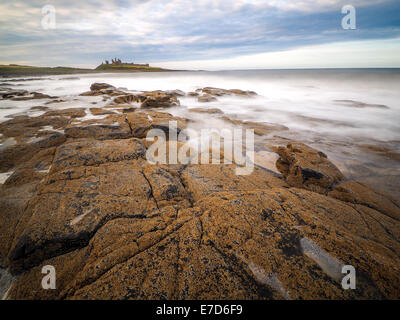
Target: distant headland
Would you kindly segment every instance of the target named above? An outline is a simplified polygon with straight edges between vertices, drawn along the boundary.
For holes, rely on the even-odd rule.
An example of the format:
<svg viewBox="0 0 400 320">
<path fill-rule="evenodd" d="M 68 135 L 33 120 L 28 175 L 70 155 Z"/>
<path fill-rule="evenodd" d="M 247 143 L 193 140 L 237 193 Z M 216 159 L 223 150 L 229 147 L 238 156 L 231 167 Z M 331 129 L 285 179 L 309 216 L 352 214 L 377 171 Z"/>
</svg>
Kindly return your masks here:
<svg viewBox="0 0 400 320">
<path fill-rule="evenodd" d="M 19 65 L 18 64 L 0 65 L 0 77 L 30 76 L 51 75 L 69 74 L 88 73 L 120 72 L 155 72 L 178 71 L 182 70 L 173 70 L 150 66 L 148 63 L 144 64 L 140 64 L 131 62 L 123 62 L 118 58 L 112 58 L 110 64 L 109 60 L 106 60 L 94 69 L 77 68 L 69 67 L 42 67 Z"/>
<path fill-rule="evenodd" d="M 108 60 L 106 60 L 94 70 L 101 71 L 111 71 L 134 72 L 157 72 L 168 71 L 172 71 L 174 70 L 169 70 L 156 67 L 151 67 L 148 63 L 144 64 L 140 64 L 131 62 L 122 62 L 120 58 L 115 58 L 111 60 L 111 64 Z"/>
</svg>

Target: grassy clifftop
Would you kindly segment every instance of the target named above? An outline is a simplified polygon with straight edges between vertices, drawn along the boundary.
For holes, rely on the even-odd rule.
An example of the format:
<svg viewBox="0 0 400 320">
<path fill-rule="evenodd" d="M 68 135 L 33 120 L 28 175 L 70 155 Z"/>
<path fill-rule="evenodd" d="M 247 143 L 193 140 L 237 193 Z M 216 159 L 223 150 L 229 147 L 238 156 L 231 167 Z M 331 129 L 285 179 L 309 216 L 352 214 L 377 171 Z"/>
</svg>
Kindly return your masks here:
<svg viewBox="0 0 400 320">
<path fill-rule="evenodd" d="M 34 76 L 47 75 L 66 74 L 89 73 L 112 72 L 154 72 L 171 71 L 175 71 L 156 67 L 147 66 L 143 66 L 124 64 L 119 65 L 103 64 L 94 69 L 89 69 L 66 67 L 40 67 L 17 65 L 13 64 L 9 65 L 0 65 L 0 76 L 8 77 L 19 76 Z"/>
<path fill-rule="evenodd" d="M 155 72 L 168 71 L 172 71 L 166 69 L 155 67 L 147 66 L 143 66 L 127 64 L 114 65 L 112 64 L 101 64 L 94 70 L 101 71 L 110 71 L 137 72 Z"/>
<path fill-rule="evenodd" d="M 80 73 L 93 72 L 93 69 L 85 69 L 66 67 L 36 67 L 32 66 L 12 65 L 0 65 L 0 75 L 10 76 L 15 75 L 15 76 L 22 75 L 36 75 L 67 74 Z"/>
</svg>

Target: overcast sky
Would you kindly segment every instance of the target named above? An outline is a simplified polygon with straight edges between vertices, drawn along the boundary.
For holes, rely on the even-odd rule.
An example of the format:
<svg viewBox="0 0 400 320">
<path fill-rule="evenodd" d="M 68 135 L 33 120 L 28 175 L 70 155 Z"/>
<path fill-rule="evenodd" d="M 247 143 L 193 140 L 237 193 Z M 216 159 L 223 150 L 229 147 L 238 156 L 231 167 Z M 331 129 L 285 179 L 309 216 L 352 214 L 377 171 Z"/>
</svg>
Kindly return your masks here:
<svg viewBox="0 0 400 320">
<path fill-rule="evenodd" d="M 14 63 L 45 66 L 68 66 L 95 67 L 103 60 L 118 57 L 125 61 L 131 61 L 172 68 L 199 69 L 294 68 L 327 67 L 400 67 L 400 0 L 199 0 L 173 0 L 169 1 L 153 0 L 116 0 L 112 1 L 84 0 L 45 0 L 0 0 L 0 63 Z M 344 30 L 340 22 L 344 16 L 341 12 L 342 5 L 352 4 L 356 9 L 356 30 Z M 49 4 L 56 8 L 56 29 L 42 29 L 42 7 Z"/>
</svg>

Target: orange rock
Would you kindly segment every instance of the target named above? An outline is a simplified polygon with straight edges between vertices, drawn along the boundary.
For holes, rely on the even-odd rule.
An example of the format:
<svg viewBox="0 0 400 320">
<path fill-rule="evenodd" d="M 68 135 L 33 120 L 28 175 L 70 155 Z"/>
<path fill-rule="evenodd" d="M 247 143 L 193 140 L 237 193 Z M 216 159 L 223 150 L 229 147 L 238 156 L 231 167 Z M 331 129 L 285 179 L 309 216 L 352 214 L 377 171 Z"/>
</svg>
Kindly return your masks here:
<svg viewBox="0 0 400 320">
<path fill-rule="evenodd" d="M 344 177 L 338 168 L 328 160 L 325 154 L 301 143 L 291 143 L 284 147 L 279 147 L 275 149 L 280 156 L 276 163 L 276 167 L 282 174 L 290 185 L 299 188 L 303 188 L 320 193 L 326 193 L 337 183 L 343 179 Z"/>
<path fill-rule="evenodd" d="M 328 195 L 337 199 L 347 202 L 358 204 L 372 208 L 381 212 L 392 218 L 400 221 L 400 208 L 398 203 L 394 200 L 392 200 L 386 196 L 378 193 L 373 190 L 369 187 L 358 182 L 352 181 L 347 181 L 349 182 L 344 182 L 335 187 Z"/>
</svg>

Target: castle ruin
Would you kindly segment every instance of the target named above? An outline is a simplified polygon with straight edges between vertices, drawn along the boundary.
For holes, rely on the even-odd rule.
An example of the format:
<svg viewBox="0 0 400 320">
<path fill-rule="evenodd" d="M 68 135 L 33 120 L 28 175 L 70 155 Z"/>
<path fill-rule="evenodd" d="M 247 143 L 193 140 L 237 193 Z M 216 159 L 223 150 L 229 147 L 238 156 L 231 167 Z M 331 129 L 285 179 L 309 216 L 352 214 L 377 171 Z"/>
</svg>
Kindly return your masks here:
<svg viewBox="0 0 400 320">
<path fill-rule="evenodd" d="M 142 66 L 149 67 L 149 64 L 142 64 L 132 63 L 122 62 L 121 59 L 117 58 L 115 58 L 111 60 L 111 65 L 127 65 L 138 66 Z M 105 60 L 104 64 L 108 65 L 110 64 L 108 60 Z"/>
</svg>

